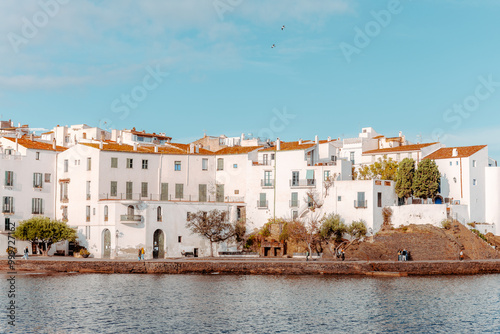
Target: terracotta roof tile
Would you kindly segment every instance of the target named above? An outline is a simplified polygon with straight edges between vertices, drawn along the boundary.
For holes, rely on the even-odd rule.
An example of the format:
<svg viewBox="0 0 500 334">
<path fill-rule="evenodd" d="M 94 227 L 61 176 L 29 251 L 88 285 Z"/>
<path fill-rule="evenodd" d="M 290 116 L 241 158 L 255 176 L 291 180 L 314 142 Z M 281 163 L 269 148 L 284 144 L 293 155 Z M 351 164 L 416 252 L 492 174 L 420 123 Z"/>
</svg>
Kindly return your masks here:
<svg viewBox="0 0 500 334">
<path fill-rule="evenodd" d="M 47 150 L 54 151 L 53 146 L 53 144 L 45 142 L 33 141 L 29 140 L 24 137 L 22 138 L 18 138 L 18 144 L 28 149 L 43 150 Z M 65 151 L 67 148 L 59 146 L 56 146 L 56 151 L 61 152 L 61 151 Z M 15 138 L 5 137 L 4 138 L 10 141 L 15 142 Z"/>
<path fill-rule="evenodd" d="M 262 146 L 250 146 L 246 147 L 237 146 L 233 147 L 227 147 L 222 149 L 215 152 L 216 155 L 230 155 L 235 154 L 233 155 L 240 154 L 248 154 L 248 153 L 256 150 L 262 148 Z"/>
<path fill-rule="evenodd" d="M 303 141 L 303 143 L 299 145 L 298 141 L 293 141 L 295 142 L 281 142 L 280 147 L 280 151 L 300 150 L 305 149 L 312 147 L 316 145 L 314 142 Z M 270 147 L 268 148 L 261 150 L 263 151 L 275 151 L 277 147 Z"/>
<path fill-rule="evenodd" d="M 133 135 L 138 135 L 144 137 L 155 137 L 160 140 L 165 139 L 163 140 L 173 139 L 170 137 L 158 134 L 152 133 L 154 134 L 148 133 L 144 132 L 146 131 L 140 132 L 133 129 L 131 130 L 130 130 Z"/>
<path fill-rule="evenodd" d="M 421 149 L 438 143 L 436 142 L 432 143 L 417 144 L 407 145 L 390 148 L 386 148 L 367 151 L 363 152 L 363 156 L 365 154 L 378 154 L 395 153 L 402 152 L 417 151 L 421 150 Z"/>
<path fill-rule="evenodd" d="M 103 151 L 127 152 L 132 153 L 139 153 L 162 154 L 168 154 L 185 155 L 189 154 L 189 145 L 185 144 L 167 144 L 167 146 L 158 146 L 158 152 L 154 152 L 154 146 L 144 146 L 138 145 L 135 151 L 133 145 L 122 144 L 122 145 L 116 143 L 110 142 L 103 142 Z M 213 152 L 204 149 L 200 149 L 199 153 L 193 153 L 200 155 L 213 155 Z M 80 144 L 99 149 L 99 143 L 82 143 Z"/>
<path fill-rule="evenodd" d="M 476 145 L 478 146 L 457 147 L 453 147 L 441 148 L 425 157 L 426 158 L 434 160 L 440 159 L 463 158 L 468 157 L 474 154 L 487 146 L 488 145 Z M 453 156 L 453 150 L 457 148 L 457 156 Z"/>
</svg>

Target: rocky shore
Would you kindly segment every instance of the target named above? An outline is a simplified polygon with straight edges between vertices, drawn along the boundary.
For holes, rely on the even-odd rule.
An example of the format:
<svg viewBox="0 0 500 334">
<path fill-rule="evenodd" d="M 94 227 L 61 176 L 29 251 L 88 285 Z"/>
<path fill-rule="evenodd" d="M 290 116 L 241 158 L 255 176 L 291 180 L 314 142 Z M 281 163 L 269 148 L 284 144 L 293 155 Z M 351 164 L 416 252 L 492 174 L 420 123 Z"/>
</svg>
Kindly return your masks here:
<svg viewBox="0 0 500 334">
<path fill-rule="evenodd" d="M 322 260 L 310 261 L 287 259 L 272 260 L 262 259 L 184 259 L 135 261 L 84 259 L 45 258 L 45 259 L 16 260 L 13 267 L 16 272 L 63 273 L 117 273 L 128 274 L 132 273 L 145 274 L 219 274 L 260 275 L 359 275 L 382 276 L 435 275 L 463 275 L 486 274 L 500 274 L 500 260 L 436 261 L 409 261 L 405 262 L 387 261 L 347 261 L 343 262 Z M 0 273 L 10 272 L 8 260 L 0 260 Z"/>
</svg>

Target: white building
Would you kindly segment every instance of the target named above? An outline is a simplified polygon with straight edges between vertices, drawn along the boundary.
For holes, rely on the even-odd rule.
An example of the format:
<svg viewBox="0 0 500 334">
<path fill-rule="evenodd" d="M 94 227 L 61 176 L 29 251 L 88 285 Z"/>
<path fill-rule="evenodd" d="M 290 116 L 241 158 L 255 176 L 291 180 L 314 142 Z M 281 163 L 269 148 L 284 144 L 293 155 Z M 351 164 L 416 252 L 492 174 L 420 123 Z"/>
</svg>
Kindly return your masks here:
<svg viewBox="0 0 500 334">
<path fill-rule="evenodd" d="M 96 127 L 91 127 L 85 124 L 77 124 L 79 125 L 63 126 L 58 125 L 50 131 L 41 134 L 41 140 L 51 142 L 55 140 L 58 146 L 66 147 L 70 147 L 80 142 L 86 142 L 88 143 L 109 140 L 111 139 L 111 134 L 103 129 Z"/>
</svg>

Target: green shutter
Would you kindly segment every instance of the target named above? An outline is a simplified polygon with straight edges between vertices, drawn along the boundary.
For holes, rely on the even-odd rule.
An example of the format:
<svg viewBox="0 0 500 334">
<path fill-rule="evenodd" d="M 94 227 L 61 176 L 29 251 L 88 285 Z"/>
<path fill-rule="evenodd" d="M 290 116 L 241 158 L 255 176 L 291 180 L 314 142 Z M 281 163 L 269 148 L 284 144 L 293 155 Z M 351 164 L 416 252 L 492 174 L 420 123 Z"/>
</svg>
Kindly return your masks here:
<svg viewBox="0 0 500 334">
<path fill-rule="evenodd" d="M 306 175 L 306 179 L 314 179 L 314 170 L 307 170 Z"/>
</svg>

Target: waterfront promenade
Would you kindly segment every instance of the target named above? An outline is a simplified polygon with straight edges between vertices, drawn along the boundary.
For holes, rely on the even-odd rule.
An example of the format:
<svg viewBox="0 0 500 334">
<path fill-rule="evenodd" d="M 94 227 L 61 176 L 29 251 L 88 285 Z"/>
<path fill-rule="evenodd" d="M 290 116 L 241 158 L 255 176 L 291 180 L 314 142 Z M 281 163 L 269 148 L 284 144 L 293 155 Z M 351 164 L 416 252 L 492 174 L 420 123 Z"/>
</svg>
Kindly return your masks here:
<svg viewBox="0 0 500 334">
<path fill-rule="evenodd" d="M 58 257 L 31 257 L 28 261 L 17 257 L 13 266 L 15 272 L 32 272 L 52 274 L 57 273 L 129 273 L 152 274 L 217 274 L 296 275 L 361 275 L 384 276 L 431 275 L 464 275 L 500 273 L 500 260 L 478 260 L 452 261 L 448 260 L 436 261 L 408 261 L 404 262 L 392 261 L 342 261 L 323 259 L 305 261 L 305 259 L 269 258 L 255 258 L 247 259 L 226 257 L 222 258 L 180 258 L 147 260 L 143 261 L 133 260 Z M 9 269 L 9 261 L 3 256 L 0 260 L 0 273 L 8 273 Z"/>
</svg>

